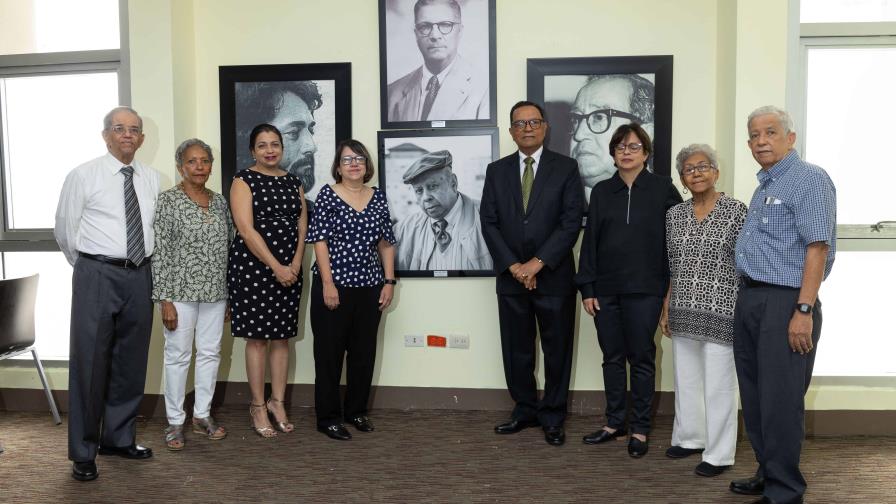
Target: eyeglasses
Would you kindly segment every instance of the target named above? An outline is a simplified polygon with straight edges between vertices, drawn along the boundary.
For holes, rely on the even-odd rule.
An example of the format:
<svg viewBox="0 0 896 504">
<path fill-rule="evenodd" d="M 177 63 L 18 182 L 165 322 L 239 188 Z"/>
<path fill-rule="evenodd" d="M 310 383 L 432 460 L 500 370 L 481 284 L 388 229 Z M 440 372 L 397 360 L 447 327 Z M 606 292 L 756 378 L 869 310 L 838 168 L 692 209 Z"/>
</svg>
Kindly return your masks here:
<svg viewBox="0 0 896 504">
<path fill-rule="evenodd" d="M 422 22 L 415 25 L 415 31 L 422 36 L 429 36 L 432 32 L 434 26 L 438 26 L 438 30 L 441 34 L 446 35 L 452 32 L 454 26 L 460 24 L 455 22 L 447 21 L 441 21 L 443 22 L 430 23 Z"/>
<path fill-rule="evenodd" d="M 615 152 L 622 153 L 626 151 L 626 148 L 630 152 L 635 153 L 640 152 L 644 146 L 640 143 L 634 143 L 626 144 L 620 143 L 615 146 Z"/>
<path fill-rule="evenodd" d="M 684 175 L 691 175 L 698 172 L 703 173 L 715 168 L 711 163 L 702 162 L 695 165 L 684 165 L 681 173 Z"/>
<path fill-rule="evenodd" d="M 546 123 L 546 121 L 542 119 L 531 119 L 529 120 L 521 120 L 513 121 L 511 124 L 512 127 L 517 130 L 522 130 L 528 125 L 531 129 L 536 130 L 540 129 L 542 125 Z"/>
<path fill-rule="evenodd" d="M 640 119 L 632 114 L 614 109 L 598 109 L 585 115 L 573 113 L 570 113 L 570 133 L 574 135 L 581 121 L 585 120 L 590 131 L 596 134 L 600 134 L 606 132 L 609 128 L 613 118 L 618 117 L 627 119 L 633 122 L 640 123 Z"/>
<path fill-rule="evenodd" d="M 360 165 L 366 164 L 366 156 L 342 156 L 341 159 L 341 165 L 349 165 L 353 163 L 353 162 Z"/>
<path fill-rule="evenodd" d="M 140 135 L 142 131 L 141 128 L 134 126 L 127 127 L 122 125 L 114 125 L 108 129 L 117 135 L 121 135 L 125 134 L 125 132 L 129 133 L 134 136 Z"/>
</svg>

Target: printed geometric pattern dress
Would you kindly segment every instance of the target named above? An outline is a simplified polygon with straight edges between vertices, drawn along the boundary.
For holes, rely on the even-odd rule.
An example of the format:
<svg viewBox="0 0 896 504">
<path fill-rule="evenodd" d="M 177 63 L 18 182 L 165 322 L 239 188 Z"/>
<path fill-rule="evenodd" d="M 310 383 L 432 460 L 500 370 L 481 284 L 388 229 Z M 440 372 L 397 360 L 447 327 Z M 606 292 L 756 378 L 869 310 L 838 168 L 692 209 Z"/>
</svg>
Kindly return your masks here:
<svg viewBox="0 0 896 504">
<path fill-rule="evenodd" d="M 297 335 L 299 304 L 302 286 L 302 275 L 300 271 L 298 282 L 289 287 L 283 287 L 277 280 L 272 270 L 258 259 L 248 248 L 242 237 L 237 233 L 230 247 L 228 270 L 228 287 L 232 319 L 232 336 L 243 338 L 273 340 L 290 338 Z M 289 264 L 294 257 L 298 243 L 298 220 L 302 209 L 299 190 L 301 181 L 293 175 L 271 176 L 247 169 L 236 174 L 234 178 L 243 180 L 251 190 L 254 228 L 263 238 L 269 250 L 280 263 Z"/>
</svg>

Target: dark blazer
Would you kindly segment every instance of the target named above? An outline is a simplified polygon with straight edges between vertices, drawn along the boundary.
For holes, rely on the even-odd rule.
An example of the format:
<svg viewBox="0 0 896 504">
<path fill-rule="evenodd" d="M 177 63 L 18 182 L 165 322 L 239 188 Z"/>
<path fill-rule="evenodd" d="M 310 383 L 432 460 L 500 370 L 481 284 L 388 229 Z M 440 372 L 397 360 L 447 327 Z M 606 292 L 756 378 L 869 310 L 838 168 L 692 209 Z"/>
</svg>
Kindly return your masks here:
<svg viewBox="0 0 896 504">
<path fill-rule="evenodd" d="M 577 240 L 581 226 L 584 204 L 584 197 L 577 162 L 572 158 L 544 149 L 541 156 L 534 180 L 527 211 L 523 211 L 518 151 L 488 165 L 480 208 L 482 232 L 493 259 L 496 273 L 496 290 L 498 294 L 528 294 L 524 286 L 514 279 L 508 268 L 516 262 L 523 263 L 536 256 L 544 262 L 544 267 L 538 275 L 535 293 L 547 295 L 568 295 L 575 292 L 574 276 L 575 268 L 572 249 Z"/>
</svg>

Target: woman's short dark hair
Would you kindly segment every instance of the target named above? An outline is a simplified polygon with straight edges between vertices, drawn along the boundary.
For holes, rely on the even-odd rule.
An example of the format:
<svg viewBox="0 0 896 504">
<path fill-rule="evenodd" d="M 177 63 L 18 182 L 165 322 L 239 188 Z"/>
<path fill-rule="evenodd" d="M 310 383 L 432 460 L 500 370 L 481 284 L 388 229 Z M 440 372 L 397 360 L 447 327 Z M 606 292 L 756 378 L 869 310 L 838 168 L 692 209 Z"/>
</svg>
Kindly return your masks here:
<svg viewBox="0 0 896 504">
<path fill-rule="evenodd" d="M 278 128 L 270 124 L 266 123 L 262 123 L 254 127 L 251 132 L 249 138 L 249 147 L 250 151 L 254 151 L 255 143 L 258 135 L 263 132 L 270 132 L 275 133 L 278 137 L 282 146 L 283 142 L 282 135 Z"/>
<path fill-rule="evenodd" d="M 360 142 L 354 139 L 343 140 L 337 145 L 334 159 L 331 168 L 331 174 L 336 183 L 342 182 L 342 177 L 338 170 L 341 165 L 341 161 L 343 148 L 347 147 L 357 155 L 364 156 L 366 160 L 366 170 L 364 175 L 363 182 L 365 183 L 372 179 L 375 167 L 373 160 L 365 146 Z"/>
<path fill-rule="evenodd" d="M 653 152 L 651 140 L 646 131 L 639 125 L 635 123 L 630 123 L 619 126 L 612 135 L 609 145 L 609 150 L 611 157 L 614 155 L 617 145 L 621 144 L 630 133 L 634 133 L 638 137 L 645 155 L 649 158 Z"/>
</svg>

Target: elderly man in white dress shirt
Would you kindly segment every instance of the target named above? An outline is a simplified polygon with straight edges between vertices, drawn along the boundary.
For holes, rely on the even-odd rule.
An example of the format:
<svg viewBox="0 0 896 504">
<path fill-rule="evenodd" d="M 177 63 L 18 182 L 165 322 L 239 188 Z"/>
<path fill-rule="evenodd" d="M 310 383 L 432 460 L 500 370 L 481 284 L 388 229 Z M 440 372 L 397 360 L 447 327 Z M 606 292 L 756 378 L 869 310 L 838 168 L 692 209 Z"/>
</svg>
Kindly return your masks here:
<svg viewBox="0 0 896 504">
<path fill-rule="evenodd" d="M 68 456 L 73 462 L 72 477 L 80 481 L 92 480 L 98 476 L 95 460 L 96 453 L 143 460 L 152 456 L 151 449 L 137 445 L 135 424 L 138 408 L 143 396 L 152 319 L 150 259 L 154 244 L 152 221 L 160 183 L 159 173 L 133 158 L 143 142 L 142 118 L 130 107 L 116 107 L 105 116 L 102 135 L 108 148 L 108 154 L 78 166 L 66 178 L 57 208 L 54 234 L 61 251 L 74 267 L 70 342 Z"/>
<path fill-rule="evenodd" d="M 479 213 L 479 202 L 458 191 L 457 177 L 452 171 L 453 158 L 449 151 L 444 150 L 426 154 L 412 164 L 403 176 L 403 182 L 412 186 L 421 211 L 412 214 L 399 222 L 395 230 L 398 245 L 397 262 L 399 270 L 491 270 L 493 263 L 482 234 Z"/>
</svg>

